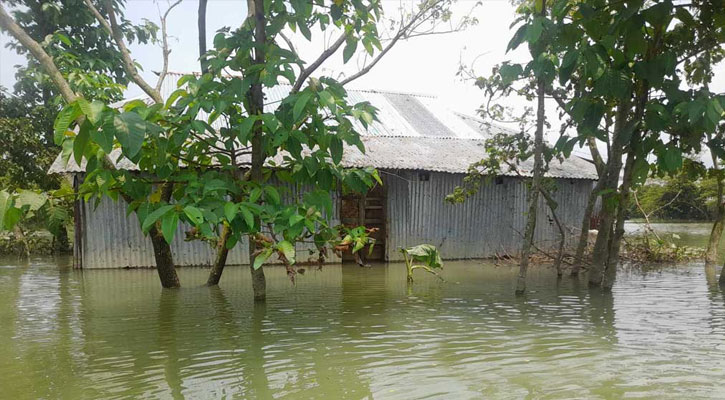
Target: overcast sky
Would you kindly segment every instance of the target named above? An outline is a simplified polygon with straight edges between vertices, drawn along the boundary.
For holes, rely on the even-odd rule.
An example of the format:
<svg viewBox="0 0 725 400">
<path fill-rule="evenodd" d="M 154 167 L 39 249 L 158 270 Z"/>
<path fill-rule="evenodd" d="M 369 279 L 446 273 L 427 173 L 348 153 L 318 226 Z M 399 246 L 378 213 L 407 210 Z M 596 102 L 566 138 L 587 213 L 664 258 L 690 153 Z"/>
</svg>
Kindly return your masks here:
<svg viewBox="0 0 725 400">
<path fill-rule="evenodd" d="M 508 0 L 483 0 L 483 4 L 475 9 L 473 15 L 479 20 L 478 24 L 462 32 L 443 35 L 421 37 L 398 43 L 370 73 L 354 82 L 349 86 L 359 88 L 420 93 L 435 95 L 455 110 L 473 115 L 476 109 L 484 100 L 483 93 L 469 81 L 464 81 L 456 75 L 461 61 L 468 66 L 475 60 L 474 68 L 480 75 L 488 75 L 493 65 L 509 59 L 521 61 L 526 59 L 525 49 L 513 54 L 505 52 L 508 41 L 512 34 L 509 27 L 514 18 L 515 9 Z M 185 0 L 173 11 L 168 20 L 171 41 L 170 70 L 180 72 L 195 71 L 199 70 L 196 23 L 198 2 L 193 0 Z M 209 0 L 207 15 L 207 38 L 210 45 L 216 30 L 225 26 L 238 27 L 246 13 L 246 1 L 234 0 Z M 10 89 L 14 82 L 14 65 L 23 63 L 23 59 L 5 47 L 8 37 L 0 34 L 2 45 L 0 52 L 0 85 Z M 133 56 L 146 69 L 144 75 L 155 82 L 151 71 L 161 69 L 160 49 L 153 45 L 142 46 L 131 46 Z M 159 15 L 156 2 L 149 0 L 128 0 L 126 17 L 137 22 L 146 18 L 158 23 Z M 311 44 L 299 34 L 293 40 L 303 58 L 309 60 L 315 57 L 324 47 L 324 42 L 319 35 Z M 343 65 L 341 54 L 337 54 L 325 64 L 327 71 L 351 74 L 357 70 L 357 64 L 362 58 Z M 410 6 L 411 1 L 383 0 L 385 13 L 394 16 L 401 4 Z M 454 18 L 468 13 L 476 1 L 460 0 L 454 7 Z M 553 125 L 549 139 L 554 141 L 558 124 L 555 104 L 550 104 L 547 113 Z M 725 73 L 719 73 L 712 86 L 712 90 L 725 91 Z M 140 89 L 131 86 L 128 91 L 129 97 L 140 94 Z M 523 107 L 527 103 L 521 99 L 510 101 L 514 106 Z M 158 7 L 165 8 L 167 4 L 165 0 L 158 3 Z"/>
</svg>

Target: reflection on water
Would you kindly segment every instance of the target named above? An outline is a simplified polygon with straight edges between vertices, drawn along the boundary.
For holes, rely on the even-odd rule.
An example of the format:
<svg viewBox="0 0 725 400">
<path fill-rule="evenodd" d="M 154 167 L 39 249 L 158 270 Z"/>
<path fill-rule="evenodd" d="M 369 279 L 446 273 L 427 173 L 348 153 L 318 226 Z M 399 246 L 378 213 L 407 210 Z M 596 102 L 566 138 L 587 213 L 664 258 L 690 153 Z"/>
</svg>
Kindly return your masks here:
<svg viewBox="0 0 725 400">
<path fill-rule="evenodd" d="M 725 301 L 716 284 L 716 272 L 699 264 L 653 271 L 622 273 L 611 295 L 589 290 L 584 281 L 557 280 L 552 270 L 532 270 L 529 295 L 519 299 L 512 295 L 516 269 L 473 262 L 448 262 L 444 273 L 447 283 L 422 274 L 408 292 L 403 264 L 364 269 L 354 266 L 330 266 L 298 276 L 298 286 L 291 286 L 282 268 L 267 268 L 269 298 L 266 304 L 253 304 L 247 268 L 228 268 L 220 288 L 190 287 L 179 290 L 160 290 L 155 271 L 141 270 L 74 271 L 64 260 L 36 260 L 26 264 L 0 259 L 0 398 L 352 398 L 615 398 L 626 397 L 667 398 L 724 398 L 725 390 L 719 382 L 725 374 Z M 182 283 L 203 282 L 207 271 L 201 269 L 181 269 Z"/>
</svg>

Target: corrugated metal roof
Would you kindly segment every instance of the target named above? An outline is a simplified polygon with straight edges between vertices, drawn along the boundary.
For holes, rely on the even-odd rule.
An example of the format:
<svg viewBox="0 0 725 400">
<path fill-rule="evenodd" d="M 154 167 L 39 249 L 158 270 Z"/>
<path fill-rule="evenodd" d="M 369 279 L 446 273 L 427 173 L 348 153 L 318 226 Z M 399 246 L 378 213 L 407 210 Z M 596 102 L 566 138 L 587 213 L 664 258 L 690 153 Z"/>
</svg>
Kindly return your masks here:
<svg viewBox="0 0 725 400">
<path fill-rule="evenodd" d="M 366 155 L 351 147 L 346 148 L 343 159 L 343 165 L 349 167 L 369 166 L 387 169 L 412 169 L 456 173 L 466 173 L 469 165 L 485 157 L 484 140 L 498 133 L 512 131 L 506 128 L 484 123 L 476 118 L 453 111 L 435 97 L 423 95 L 367 90 L 350 90 L 348 92 L 348 102 L 353 103 L 367 101 L 378 109 L 378 120 L 367 129 L 358 124 L 356 128 L 361 135 L 366 147 Z M 553 161 L 548 174 L 553 177 L 587 179 L 598 179 L 593 165 L 574 156 L 563 163 Z M 291 85 L 279 85 L 266 91 L 267 107 L 271 110 L 288 95 Z M 65 167 L 59 156 L 50 168 L 50 173 L 80 172 L 84 169 L 72 160 Z M 176 89 L 176 82 L 183 74 L 170 73 L 160 91 L 165 98 Z M 127 159 L 120 159 L 119 168 L 136 169 Z M 531 169 L 530 163 L 525 163 L 520 170 L 526 173 Z M 116 159 L 120 153 L 116 151 L 112 158 Z"/>
</svg>

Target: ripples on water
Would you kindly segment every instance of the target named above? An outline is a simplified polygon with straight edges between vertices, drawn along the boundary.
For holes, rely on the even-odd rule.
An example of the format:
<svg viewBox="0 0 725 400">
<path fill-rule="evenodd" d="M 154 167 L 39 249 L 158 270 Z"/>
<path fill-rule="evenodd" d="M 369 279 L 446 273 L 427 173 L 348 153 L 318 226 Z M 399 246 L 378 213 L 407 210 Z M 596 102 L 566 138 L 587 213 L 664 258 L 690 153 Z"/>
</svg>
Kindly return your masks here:
<svg viewBox="0 0 725 400">
<path fill-rule="evenodd" d="M 247 268 L 227 268 L 220 288 L 190 287 L 179 290 L 161 290 L 154 270 L 74 271 L 63 261 L 38 260 L 26 265 L 0 260 L 0 398 L 323 398 L 327 399 L 390 398 L 724 398 L 725 390 L 720 383 L 725 375 L 725 311 L 723 294 L 712 283 L 717 279 L 700 265 L 621 274 L 612 295 L 588 290 L 584 281 L 558 280 L 550 270 L 532 270 L 529 293 L 524 299 L 512 296 L 516 270 L 473 262 L 448 262 L 444 274 L 447 284 L 421 273 L 411 289 L 406 287 L 404 265 L 396 264 L 365 269 L 354 266 L 327 266 L 322 270 L 308 269 L 293 288 L 280 268 L 267 268 L 269 301 L 262 305 L 253 305 Z M 205 280 L 205 269 L 180 269 L 181 280 L 188 286 Z"/>
</svg>

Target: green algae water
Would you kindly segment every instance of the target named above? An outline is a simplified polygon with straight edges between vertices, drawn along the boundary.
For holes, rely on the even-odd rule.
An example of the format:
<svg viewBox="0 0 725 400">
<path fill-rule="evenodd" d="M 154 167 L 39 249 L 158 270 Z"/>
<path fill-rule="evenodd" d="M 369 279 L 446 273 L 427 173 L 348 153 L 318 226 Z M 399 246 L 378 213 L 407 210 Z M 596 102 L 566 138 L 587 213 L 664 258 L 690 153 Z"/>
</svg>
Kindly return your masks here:
<svg viewBox="0 0 725 400">
<path fill-rule="evenodd" d="M 184 289 L 161 290 L 155 270 L 73 270 L 66 259 L 36 259 L 26 263 L 4 258 L 0 263 L 0 399 L 190 398 L 375 399 L 448 398 L 452 399 L 687 398 L 725 398 L 725 296 L 717 289 L 715 271 L 706 271 L 701 264 L 622 272 L 611 295 L 588 289 L 584 280 L 558 279 L 549 268 L 532 268 L 528 294 L 522 298 L 513 297 L 516 268 L 480 262 L 447 262 L 443 273 L 446 283 L 424 273 L 408 288 L 403 264 L 375 265 L 371 268 L 329 265 L 320 270 L 309 268 L 292 287 L 282 268 L 267 267 L 268 299 L 264 305 L 252 303 L 248 268 L 228 267 L 219 288 L 193 287 L 206 281 L 206 269 L 179 269 Z"/>
</svg>

